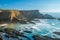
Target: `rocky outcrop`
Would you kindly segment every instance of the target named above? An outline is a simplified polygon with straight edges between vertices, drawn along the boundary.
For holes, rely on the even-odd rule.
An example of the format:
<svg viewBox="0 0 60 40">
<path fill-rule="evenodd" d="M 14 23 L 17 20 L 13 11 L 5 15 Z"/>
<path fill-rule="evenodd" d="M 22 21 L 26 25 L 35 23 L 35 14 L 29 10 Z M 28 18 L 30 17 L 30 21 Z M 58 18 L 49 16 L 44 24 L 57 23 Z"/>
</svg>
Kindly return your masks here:
<svg viewBox="0 0 60 40">
<path fill-rule="evenodd" d="M 4 28 L 2 29 L 0 28 L 1 29 L 0 32 L 3 32 L 1 33 L 2 35 L 3 36 L 4 36 L 8 38 L 17 38 L 18 40 L 22 39 L 18 37 L 23 37 L 28 39 L 29 40 L 31 39 L 28 37 L 23 33 L 19 31 L 12 28 Z M 6 34 L 3 34 L 4 33 Z M 3 38 L 4 37 L 2 37 L 2 38 Z"/>
<path fill-rule="evenodd" d="M 45 14 L 44 17 L 44 19 L 56 19 L 54 17 L 48 14 Z"/>
<path fill-rule="evenodd" d="M 52 32 L 55 34 L 60 35 L 60 32 Z"/>
</svg>

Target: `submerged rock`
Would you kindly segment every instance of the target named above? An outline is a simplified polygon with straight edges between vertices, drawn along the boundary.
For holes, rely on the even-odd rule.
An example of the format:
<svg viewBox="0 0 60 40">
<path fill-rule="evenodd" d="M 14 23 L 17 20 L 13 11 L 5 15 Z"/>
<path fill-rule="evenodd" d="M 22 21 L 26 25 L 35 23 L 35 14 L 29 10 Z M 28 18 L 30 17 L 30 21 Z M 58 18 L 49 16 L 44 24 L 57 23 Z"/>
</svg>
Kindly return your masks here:
<svg viewBox="0 0 60 40">
<path fill-rule="evenodd" d="M 33 33 L 30 31 L 23 31 L 27 33 Z"/>
<path fill-rule="evenodd" d="M 60 35 L 60 32 L 52 32 L 55 34 Z"/>
<path fill-rule="evenodd" d="M 36 35 L 31 36 L 35 39 L 33 40 L 46 40 L 44 38 Z"/>
</svg>

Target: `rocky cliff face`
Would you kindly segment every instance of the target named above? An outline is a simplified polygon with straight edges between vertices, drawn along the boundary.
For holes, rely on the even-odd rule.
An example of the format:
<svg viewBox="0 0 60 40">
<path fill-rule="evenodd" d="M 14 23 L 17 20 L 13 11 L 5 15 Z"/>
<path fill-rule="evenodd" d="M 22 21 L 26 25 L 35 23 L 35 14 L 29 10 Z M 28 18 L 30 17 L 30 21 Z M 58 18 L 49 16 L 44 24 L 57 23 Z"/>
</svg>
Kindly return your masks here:
<svg viewBox="0 0 60 40">
<path fill-rule="evenodd" d="M 8 20 L 9 19 L 10 11 L 4 10 L 0 10 L 0 21 L 3 20 Z"/>
<path fill-rule="evenodd" d="M 39 10 L 23 10 L 21 11 L 23 16 L 27 18 L 44 18 L 43 14 L 39 13 Z"/>
<path fill-rule="evenodd" d="M 34 18 L 41 19 L 53 19 L 55 17 L 51 17 L 53 16 L 46 14 L 47 15 L 43 15 L 43 14 L 38 11 L 40 10 L 0 10 L 0 20 L 11 20 L 9 19 L 13 20 L 13 18 L 16 18 L 20 20 L 23 19 L 36 19 Z"/>
</svg>

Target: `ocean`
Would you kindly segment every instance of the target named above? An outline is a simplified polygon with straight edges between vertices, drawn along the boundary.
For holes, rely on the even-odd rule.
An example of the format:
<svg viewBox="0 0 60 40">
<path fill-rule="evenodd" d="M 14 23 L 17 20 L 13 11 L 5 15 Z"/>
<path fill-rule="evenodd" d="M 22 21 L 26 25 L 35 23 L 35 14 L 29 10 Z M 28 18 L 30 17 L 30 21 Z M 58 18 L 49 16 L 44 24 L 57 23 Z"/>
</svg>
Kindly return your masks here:
<svg viewBox="0 0 60 40">
<path fill-rule="evenodd" d="M 32 40 L 34 40 L 32 37 L 33 35 L 46 36 L 54 38 L 60 38 L 60 36 L 52 32 L 60 32 L 60 20 L 56 19 L 38 19 L 36 20 L 31 21 L 35 23 L 36 24 L 34 24 L 27 22 L 27 24 L 15 23 L 14 25 L 12 22 L 11 26 L 12 25 L 11 27 L 19 31 L 24 33 L 24 35 L 25 35 Z M 22 38 L 21 36 L 22 40 L 29 40 L 27 39 L 23 37 Z M 26 32 L 24 31 L 29 31 L 33 33 Z M 6 40 L 8 39 L 6 38 L 5 38 Z M 11 37 L 10 40 L 12 40 Z M 17 39 L 16 38 L 16 40 L 17 40 Z"/>
</svg>

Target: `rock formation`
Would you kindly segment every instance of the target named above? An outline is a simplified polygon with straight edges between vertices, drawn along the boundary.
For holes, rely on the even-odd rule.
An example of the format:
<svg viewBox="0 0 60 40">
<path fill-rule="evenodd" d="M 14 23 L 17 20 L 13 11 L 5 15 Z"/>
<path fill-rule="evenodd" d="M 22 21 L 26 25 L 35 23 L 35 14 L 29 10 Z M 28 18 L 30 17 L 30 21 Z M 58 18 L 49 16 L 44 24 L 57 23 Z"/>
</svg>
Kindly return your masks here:
<svg viewBox="0 0 60 40">
<path fill-rule="evenodd" d="M 35 19 L 35 18 L 40 19 L 54 19 L 54 17 L 52 17 L 52 16 L 47 14 L 43 15 L 43 14 L 38 11 L 40 10 L 2 10 L 1 8 L 0 13 L 0 21 L 3 20 L 1 21 L 8 20 L 13 20 L 15 17 L 15 19 L 25 21 Z"/>
<path fill-rule="evenodd" d="M 46 14 L 44 15 L 44 19 L 54 19 L 54 17 L 50 16 L 52 15 Z"/>
</svg>

